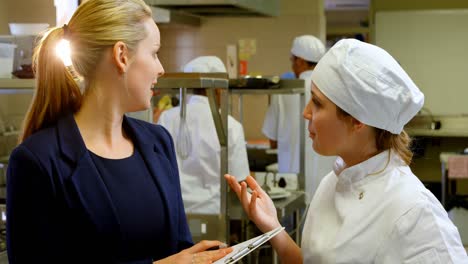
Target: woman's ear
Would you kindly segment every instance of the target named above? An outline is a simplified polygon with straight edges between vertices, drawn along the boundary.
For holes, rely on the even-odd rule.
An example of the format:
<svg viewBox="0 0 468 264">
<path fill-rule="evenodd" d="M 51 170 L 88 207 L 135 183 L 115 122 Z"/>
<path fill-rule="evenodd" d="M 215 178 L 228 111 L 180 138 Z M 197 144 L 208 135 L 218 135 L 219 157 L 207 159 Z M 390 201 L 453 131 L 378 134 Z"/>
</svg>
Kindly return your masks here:
<svg viewBox="0 0 468 264">
<path fill-rule="evenodd" d="M 352 129 L 356 131 L 362 130 L 362 129 L 367 126 L 366 125 L 355 118 L 351 116 L 348 117 L 352 119 L 351 120 Z"/>
<path fill-rule="evenodd" d="M 129 51 L 127 46 L 124 42 L 120 41 L 119 41 L 114 44 L 112 52 L 112 57 L 115 64 L 117 68 L 118 72 L 122 74 L 126 72 L 129 65 Z"/>
</svg>

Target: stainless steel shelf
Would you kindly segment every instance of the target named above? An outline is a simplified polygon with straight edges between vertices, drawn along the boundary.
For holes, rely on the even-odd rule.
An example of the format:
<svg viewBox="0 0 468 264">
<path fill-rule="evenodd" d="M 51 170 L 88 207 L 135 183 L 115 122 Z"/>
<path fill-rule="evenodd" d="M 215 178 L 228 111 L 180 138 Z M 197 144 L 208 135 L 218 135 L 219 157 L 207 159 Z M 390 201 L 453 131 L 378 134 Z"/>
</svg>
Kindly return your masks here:
<svg viewBox="0 0 468 264">
<path fill-rule="evenodd" d="M 411 136 L 417 136 L 438 137 L 468 137 L 468 130 L 456 130 L 442 129 L 438 130 L 424 129 L 410 128 L 406 128 L 405 131 Z"/>
<path fill-rule="evenodd" d="M 163 77 L 159 78 L 157 83 L 154 88 L 168 90 L 179 89 L 181 96 L 181 111 L 184 111 L 185 94 L 187 89 L 206 89 L 210 107 L 221 149 L 220 154 L 220 198 L 221 212 L 216 219 L 217 224 L 216 229 L 218 230 L 217 237 L 210 237 L 205 239 L 217 239 L 223 241 L 229 241 L 229 217 L 227 196 L 228 188 L 226 181 L 224 179 L 224 174 L 228 173 L 228 131 L 227 127 L 228 105 L 228 92 L 227 92 L 229 85 L 227 73 L 166 73 Z M 218 107 L 215 101 L 214 88 L 222 88 L 221 99 L 221 111 L 218 111 Z M 204 216 L 191 215 L 191 220 L 196 219 L 202 222 L 206 220 Z"/>
<path fill-rule="evenodd" d="M 255 87 L 249 88 L 250 87 L 240 88 L 231 88 L 229 89 L 232 94 L 262 94 L 266 95 L 277 94 L 303 94 L 305 91 L 305 85 L 304 80 L 298 79 L 291 80 L 280 80 L 278 88 L 260 89 L 256 89 Z"/>
<path fill-rule="evenodd" d="M 35 85 L 35 79 L 20 79 L 4 78 L 0 78 L 0 89 L 34 89 Z"/>
<path fill-rule="evenodd" d="M 228 88 L 228 75 L 224 73 L 166 73 L 163 77 L 159 78 L 157 83 L 154 88 L 159 89 L 189 88 L 191 89 L 204 88 Z"/>
<path fill-rule="evenodd" d="M 442 137 L 468 137 L 468 115 L 464 114 L 458 115 L 418 115 L 411 120 L 405 127 L 407 133 L 412 136 Z M 432 125 L 434 121 L 440 122 L 440 129 L 431 129 Z"/>
<path fill-rule="evenodd" d="M 239 108 L 239 112 L 241 117 L 240 122 L 243 123 L 242 118 L 243 113 L 242 104 L 242 100 L 243 95 L 263 95 L 286 94 L 298 94 L 300 97 L 300 110 L 304 109 L 306 103 L 305 98 L 305 81 L 301 79 L 281 79 L 279 83 L 279 87 L 272 88 L 266 89 L 255 89 L 255 87 L 230 88 L 229 91 L 232 94 L 238 94 L 240 98 Z M 304 162 L 305 152 L 304 148 L 300 148 L 300 167 L 298 177 L 299 185 L 299 189 L 304 190 L 305 188 L 305 166 Z M 304 133 L 300 133 L 300 146 L 303 146 L 305 141 L 305 137 Z M 303 119 L 301 119 L 299 131 L 305 131 L 305 123 Z"/>
<path fill-rule="evenodd" d="M 18 79 L 4 78 L 0 78 L 0 94 L 12 94 L 27 93 L 31 93 L 34 91 L 35 83 L 35 79 Z"/>
</svg>

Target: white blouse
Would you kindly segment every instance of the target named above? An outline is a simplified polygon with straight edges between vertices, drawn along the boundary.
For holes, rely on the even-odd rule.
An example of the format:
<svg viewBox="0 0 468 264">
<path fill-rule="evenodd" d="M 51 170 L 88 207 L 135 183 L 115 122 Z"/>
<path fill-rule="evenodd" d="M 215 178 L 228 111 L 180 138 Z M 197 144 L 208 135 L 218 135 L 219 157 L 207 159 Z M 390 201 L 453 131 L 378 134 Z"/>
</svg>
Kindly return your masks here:
<svg viewBox="0 0 468 264">
<path fill-rule="evenodd" d="M 441 204 L 401 160 L 399 156 L 389 151 L 385 151 L 359 164 L 345 169 L 339 173 L 331 172 L 323 179 L 310 205 L 303 232 L 302 249 L 304 263 L 444 263 L 468 263 L 468 258 L 457 229 L 453 224 Z"/>
</svg>

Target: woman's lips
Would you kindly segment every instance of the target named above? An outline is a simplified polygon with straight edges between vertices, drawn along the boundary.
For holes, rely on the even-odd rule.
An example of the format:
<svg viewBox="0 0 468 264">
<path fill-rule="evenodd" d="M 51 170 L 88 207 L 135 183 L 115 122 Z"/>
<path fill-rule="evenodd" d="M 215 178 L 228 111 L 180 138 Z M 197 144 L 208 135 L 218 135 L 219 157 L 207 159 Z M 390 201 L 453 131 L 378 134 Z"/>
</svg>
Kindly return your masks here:
<svg viewBox="0 0 468 264">
<path fill-rule="evenodd" d="M 314 139 L 314 138 L 316 134 L 314 133 L 309 132 L 309 137 L 313 139 Z"/>
</svg>

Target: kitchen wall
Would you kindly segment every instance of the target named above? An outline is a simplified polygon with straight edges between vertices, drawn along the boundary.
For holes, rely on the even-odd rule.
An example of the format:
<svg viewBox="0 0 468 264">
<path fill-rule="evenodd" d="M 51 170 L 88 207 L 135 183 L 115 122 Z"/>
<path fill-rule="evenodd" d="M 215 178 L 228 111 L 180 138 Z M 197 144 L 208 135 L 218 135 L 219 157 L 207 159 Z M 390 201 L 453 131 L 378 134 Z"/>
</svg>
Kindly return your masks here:
<svg viewBox="0 0 468 264">
<path fill-rule="evenodd" d="M 47 23 L 51 25 L 51 26 L 55 26 L 55 21 L 56 17 L 54 4 L 54 0 L 33 0 L 35 1 L 27 0 L 0 0 L 0 35 L 5 34 L 9 34 L 8 23 L 12 22 L 23 23 Z"/>
<path fill-rule="evenodd" d="M 370 38 L 372 42 L 374 40 L 375 32 L 375 13 L 381 11 L 421 10 L 449 9 L 464 9 L 468 8 L 468 1 L 452 0 L 446 0 L 442 1 L 438 0 L 410 0 L 412 1 L 404 0 L 371 0 L 371 6 L 369 19 L 370 23 Z"/>
<path fill-rule="evenodd" d="M 459 152 L 468 146 L 468 137 L 456 136 L 435 137 L 429 136 L 427 137 L 416 137 L 420 142 L 419 147 L 424 151 L 415 158 L 411 167 L 415 174 L 422 180 L 426 182 L 440 183 L 441 175 L 441 165 L 439 157 L 441 152 Z M 370 24 L 371 28 L 371 40 L 375 42 L 376 31 L 375 22 L 376 13 L 383 11 L 406 11 L 401 14 L 407 11 L 437 10 L 450 9 L 468 9 L 468 1 L 450 0 L 441 1 L 437 0 L 371 0 Z M 465 102 L 456 102 L 453 100 L 444 100 L 444 97 L 439 96 L 431 99 L 438 103 L 447 105 L 447 109 L 455 106 L 449 104 L 457 103 L 455 107 L 464 108 L 459 106 Z M 458 41 L 453 44 L 449 41 L 456 41 L 455 35 L 448 38 L 443 38 L 443 47 L 452 47 L 460 45 Z M 458 192 L 464 194 L 468 194 L 468 184 L 467 180 L 458 182 Z M 454 89 L 459 89 L 462 87 L 454 87 L 450 85 L 444 85 L 442 90 L 447 94 L 455 94 Z M 457 115 L 436 117 L 441 119 L 443 128 L 448 130 L 452 129 L 444 123 L 444 118 L 449 118 Z M 400 60 L 403 66 L 410 72 L 411 69 L 405 61 L 404 56 Z M 408 49 L 408 44 L 402 41 L 400 45 L 405 45 L 400 50 L 416 50 L 412 47 Z M 437 33 L 437 28 L 433 28 L 431 34 L 435 37 L 442 35 Z M 416 27 L 408 26 L 403 30 L 416 30 Z M 465 126 L 468 133 L 468 126 L 465 121 L 457 126 Z M 415 32 L 415 34 L 409 34 L 407 38 L 415 36 L 421 32 Z M 423 63 L 416 68 L 420 70 L 425 67 Z M 441 75 L 451 73 L 455 71 L 444 71 Z M 429 95 L 435 91 L 425 91 L 426 95 Z M 435 60 L 437 65 L 442 65 L 441 61 Z M 450 34 L 449 27 L 444 33 Z M 425 42 L 432 46 L 434 42 Z M 429 87 L 422 86 L 423 91 Z M 396 57 L 397 52 L 391 51 Z M 407 12 L 408 15 L 414 14 L 411 12 Z M 449 60 L 454 57 L 447 56 Z M 427 103 L 431 98 L 426 98 Z M 416 82 L 419 85 L 422 81 Z M 454 62 L 459 60 L 454 58 Z M 439 86 L 434 89 L 440 89 Z M 449 65 L 454 63 L 448 62 Z M 398 22 L 404 21 L 400 19 Z M 456 113 L 460 115 L 463 113 Z"/>
<path fill-rule="evenodd" d="M 165 68 L 166 72 L 179 71 L 182 66 L 196 56 L 205 55 L 215 55 L 226 61 L 226 44 L 237 44 L 239 39 L 255 39 L 257 53 L 250 59 L 248 71 L 251 73 L 267 75 L 277 75 L 290 70 L 289 52 L 294 37 L 303 34 L 310 34 L 318 36 L 323 40 L 325 39 L 325 21 L 323 1 L 319 0 L 290 0 L 281 2 L 280 16 L 274 18 L 252 17 L 247 18 L 221 17 L 215 17 L 203 18 L 201 27 L 195 27 L 175 25 L 160 25 L 162 48 L 160 54 L 160 58 Z M 260 131 L 268 104 L 268 97 L 261 95 L 253 96 L 244 96 L 244 128 L 247 139 L 258 139 L 265 138 Z M 234 97 L 233 104 L 235 111 L 238 102 Z M 234 111 L 233 115 L 238 118 L 238 113 Z"/>
<path fill-rule="evenodd" d="M 4 34 L 8 34 L 8 4 L 6 0 L 1 0 L 0 3 L 0 35 Z"/>
<path fill-rule="evenodd" d="M 369 10 L 326 10 L 327 24 L 327 34 L 330 27 L 360 27 L 362 22 L 368 21 L 368 16 Z"/>
</svg>

